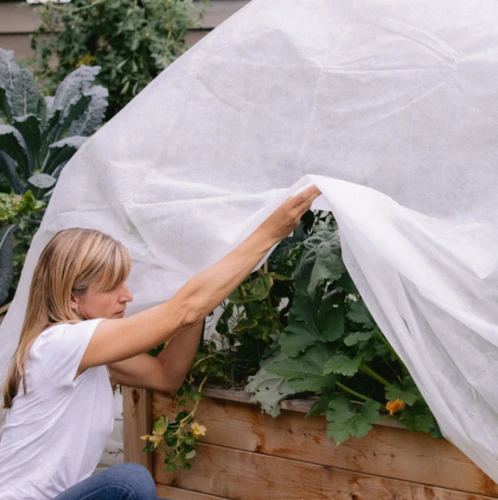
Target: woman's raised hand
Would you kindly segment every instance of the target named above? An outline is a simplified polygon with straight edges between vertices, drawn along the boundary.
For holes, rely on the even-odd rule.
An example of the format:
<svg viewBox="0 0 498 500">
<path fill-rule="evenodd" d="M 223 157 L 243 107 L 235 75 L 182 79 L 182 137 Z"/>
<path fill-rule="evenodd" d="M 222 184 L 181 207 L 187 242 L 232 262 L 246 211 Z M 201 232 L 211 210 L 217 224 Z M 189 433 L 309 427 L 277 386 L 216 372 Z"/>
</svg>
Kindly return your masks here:
<svg viewBox="0 0 498 500">
<path fill-rule="evenodd" d="M 268 238 L 276 243 L 287 236 L 299 225 L 302 215 L 311 208 L 313 202 L 317 197 L 321 195 L 321 192 L 314 184 L 298 194 L 289 198 L 271 215 L 260 225 L 257 231 L 263 233 Z"/>
</svg>

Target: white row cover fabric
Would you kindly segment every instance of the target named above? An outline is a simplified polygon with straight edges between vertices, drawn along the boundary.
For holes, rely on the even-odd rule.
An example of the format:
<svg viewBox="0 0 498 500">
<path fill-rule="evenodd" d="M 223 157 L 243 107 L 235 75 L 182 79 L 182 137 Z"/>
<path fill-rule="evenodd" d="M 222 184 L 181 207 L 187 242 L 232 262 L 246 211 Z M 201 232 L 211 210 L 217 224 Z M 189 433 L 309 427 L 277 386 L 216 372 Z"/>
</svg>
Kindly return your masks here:
<svg viewBox="0 0 498 500">
<path fill-rule="evenodd" d="M 30 250 L 17 295 L 0 332 L 1 344 L 0 367 L 5 367 L 15 347 L 23 317 L 32 270 L 44 245 L 57 230 L 76 226 L 98 228 L 123 241 L 133 257 L 133 269 L 129 283 L 135 295 L 132 313 L 168 299 L 184 282 L 223 256 L 256 227 L 284 198 L 314 181 L 324 192 L 315 207 L 332 210 L 338 220 L 345 262 L 376 321 L 409 369 L 447 437 L 498 482 L 498 311 L 497 236 L 498 70 L 498 2 L 486 0 L 254 0 L 169 67 L 81 149 L 64 169 L 42 224 Z"/>
</svg>

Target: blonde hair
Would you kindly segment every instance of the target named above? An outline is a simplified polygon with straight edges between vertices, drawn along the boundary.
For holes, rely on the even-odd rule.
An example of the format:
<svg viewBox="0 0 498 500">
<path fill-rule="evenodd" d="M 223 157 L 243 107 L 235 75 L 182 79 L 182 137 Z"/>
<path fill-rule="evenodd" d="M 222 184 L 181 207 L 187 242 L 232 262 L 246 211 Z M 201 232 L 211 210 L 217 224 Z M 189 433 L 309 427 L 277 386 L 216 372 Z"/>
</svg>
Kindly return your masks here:
<svg viewBox="0 0 498 500">
<path fill-rule="evenodd" d="M 31 283 L 27 308 L 19 343 L 13 358 L 3 390 L 4 408 L 10 408 L 22 378 L 24 393 L 26 394 L 25 362 L 31 346 L 41 332 L 51 325 L 63 323 L 74 323 L 83 320 L 70 306 L 71 294 L 84 295 L 92 283 L 101 291 L 113 290 L 127 279 L 131 266 L 130 257 L 123 245 L 108 235 L 96 230 L 74 228 L 58 232 L 50 241 L 43 251 L 36 266 Z"/>
</svg>

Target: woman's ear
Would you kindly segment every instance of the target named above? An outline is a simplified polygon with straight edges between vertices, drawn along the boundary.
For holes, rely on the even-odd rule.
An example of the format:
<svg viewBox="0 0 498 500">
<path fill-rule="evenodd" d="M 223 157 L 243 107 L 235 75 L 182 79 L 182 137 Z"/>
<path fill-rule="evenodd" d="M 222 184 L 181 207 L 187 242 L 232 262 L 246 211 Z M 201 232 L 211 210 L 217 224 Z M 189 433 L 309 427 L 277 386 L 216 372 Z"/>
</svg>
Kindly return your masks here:
<svg viewBox="0 0 498 500">
<path fill-rule="evenodd" d="M 73 310 L 77 311 L 79 306 L 80 298 L 73 292 L 71 292 L 70 303 L 70 308 Z"/>
</svg>

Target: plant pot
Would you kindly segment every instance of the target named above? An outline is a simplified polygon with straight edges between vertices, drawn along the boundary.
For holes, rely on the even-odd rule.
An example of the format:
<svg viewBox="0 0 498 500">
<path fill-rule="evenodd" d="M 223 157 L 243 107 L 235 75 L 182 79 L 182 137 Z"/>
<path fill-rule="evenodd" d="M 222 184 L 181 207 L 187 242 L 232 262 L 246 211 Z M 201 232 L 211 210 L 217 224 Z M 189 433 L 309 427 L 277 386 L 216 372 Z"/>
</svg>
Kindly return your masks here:
<svg viewBox="0 0 498 500">
<path fill-rule="evenodd" d="M 145 443 L 138 436 L 149 433 L 155 418 L 163 413 L 173 417 L 176 405 L 168 395 L 127 388 L 124 393 L 125 460 L 144 464 L 152 471 L 157 487 L 158 496 L 179 500 L 235 499 L 242 500 L 330 500 L 361 500 L 416 499 L 481 500 L 498 497 L 498 485 L 448 441 L 435 439 L 428 434 L 411 432 L 392 422 L 374 426 L 368 435 L 361 439 L 352 438 L 338 446 L 325 433 L 327 423 L 323 417 L 302 418 L 312 404 L 305 400 L 283 401 L 281 416 L 274 418 L 261 413 L 259 406 L 248 402 L 250 395 L 246 392 L 206 388 L 195 418 L 207 428 L 206 437 L 200 438 L 191 471 L 167 472 L 159 453 L 150 454 L 140 453 Z"/>
</svg>

